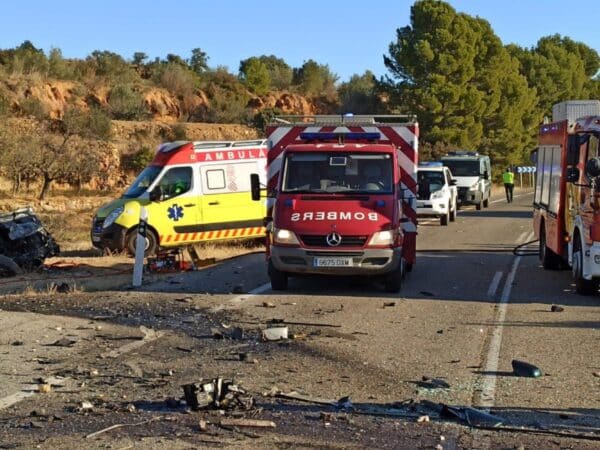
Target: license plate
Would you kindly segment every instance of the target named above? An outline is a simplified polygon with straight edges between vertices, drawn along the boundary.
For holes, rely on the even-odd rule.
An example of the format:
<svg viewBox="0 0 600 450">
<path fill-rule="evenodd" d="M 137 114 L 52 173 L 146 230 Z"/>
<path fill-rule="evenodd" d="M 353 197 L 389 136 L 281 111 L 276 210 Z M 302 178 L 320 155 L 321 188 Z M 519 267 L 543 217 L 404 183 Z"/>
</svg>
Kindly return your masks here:
<svg viewBox="0 0 600 450">
<path fill-rule="evenodd" d="M 315 267 L 348 267 L 353 265 L 353 261 L 352 258 L 338 257 L 322 257 L 318 258 L 314 258 L 314 263 L 313 261 Z"/>
<path fill-rule="evenodd" d="M 98 236 L 93 236 L 92 239 L 93 242 L 100 242 L 101 238 Z"/>
</svg>

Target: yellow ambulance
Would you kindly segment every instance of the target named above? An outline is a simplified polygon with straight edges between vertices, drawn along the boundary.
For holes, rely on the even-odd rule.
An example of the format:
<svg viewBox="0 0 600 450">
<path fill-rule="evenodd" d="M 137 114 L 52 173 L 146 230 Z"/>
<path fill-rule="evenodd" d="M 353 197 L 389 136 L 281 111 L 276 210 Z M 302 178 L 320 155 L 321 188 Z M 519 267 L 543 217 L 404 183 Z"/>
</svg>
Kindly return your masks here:
<svg viewBox="0 0 600 450">
<path fill-rule="evenodd" d="M 103 250 L 135 252 L 135 242 L 141 207 L 146 207 L 148 214 L 148 229 L 146 241 L 146 254 L 155 254 L 158 247 L 173 247 L 209 241 L 255 238 L 265 235 L 264 221 L 265 206 L 251 199 L 250 173 L 258 173 L 262 184 L 266 179 L 266 140 L 250 141 L 200 142 L 177 141 L 160 145 L 152 162 L 137 177 L 121 198 L 112 201 L 100 208 L 92 220 L 91 239 L 94 246 Z"/>
</svg>

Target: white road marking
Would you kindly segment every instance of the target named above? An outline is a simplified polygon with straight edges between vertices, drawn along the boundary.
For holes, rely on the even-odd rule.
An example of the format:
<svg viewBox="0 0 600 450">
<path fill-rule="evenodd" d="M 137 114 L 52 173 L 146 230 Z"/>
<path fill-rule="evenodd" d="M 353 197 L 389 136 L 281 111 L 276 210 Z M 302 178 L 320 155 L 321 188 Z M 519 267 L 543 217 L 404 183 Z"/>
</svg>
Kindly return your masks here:
<svg viewBox="0 0 600 450">
<path fill-rule="evenodd" d="M 219 305 L 212 308 L 209 311 L 213 313 L 220 311 L 224 309 L 234 307 L 238 305 L 242 302 L 250 299 L 270 289 L 272 284 L 266 283 L 250 291 L 246 294 L 240 295 L 233 298 L 228 301 L 228 306 L 224 305 Z"/>
<path fill-rule="evenodd" d="M 38 393 L 38 384 L 31 384 L 23 386 L 21 391 L 12 394 L 0 399 L 0 410 L 4 409 L 13 405 L 21 401 Z M 51 377 L 45 380 L 46 384 L 63 386 L 68 379 L 66 378 Z"/>
<path fill-rule="evenodd" d="M 494 373 L 497 372 L 502 338 L 502 333 L 508 305 L 513 284 L 518 267 L 522 257 L 518 255 L 514 260 L 512 267 L 506 279 L 498 306 L 495 321 L 496 324 L 493 330 L 489 345 L 484 371 L 486 374 L 483 380 L 479 407 L 490 408 L 494 406 L 495 400 L 495 390 L 497 378 Z M 533 232 L 528 232 L 531 237 Z"/>
<path fill-rule="evenodd" d="M 497 272 L 496 272 L 491 282 L 487 292 L 487 296 L 491 298 L 495 296 L 498 287 L 501 279 L 503 275 L 503 272 L 499 271 Z"/>
</svg>

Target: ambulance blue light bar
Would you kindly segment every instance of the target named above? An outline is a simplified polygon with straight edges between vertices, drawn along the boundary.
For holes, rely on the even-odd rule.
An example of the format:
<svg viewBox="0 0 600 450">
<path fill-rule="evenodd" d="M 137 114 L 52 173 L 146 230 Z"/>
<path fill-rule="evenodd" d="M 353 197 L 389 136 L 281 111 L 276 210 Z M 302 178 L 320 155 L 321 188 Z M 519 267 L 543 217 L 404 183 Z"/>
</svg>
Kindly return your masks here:
<svg viewBox="0 0 600 450">
<path fill-rule="evenodd" d="M 377 132 L 305 132 L 300 134 L 300 139 L 303 140 L 313 141 L 314 140 L 333 140 L 337 139 L 341 136 L 345 141 L 354 140 L 377 140 L 381 139 L 381 133 Z"/>
</svg>

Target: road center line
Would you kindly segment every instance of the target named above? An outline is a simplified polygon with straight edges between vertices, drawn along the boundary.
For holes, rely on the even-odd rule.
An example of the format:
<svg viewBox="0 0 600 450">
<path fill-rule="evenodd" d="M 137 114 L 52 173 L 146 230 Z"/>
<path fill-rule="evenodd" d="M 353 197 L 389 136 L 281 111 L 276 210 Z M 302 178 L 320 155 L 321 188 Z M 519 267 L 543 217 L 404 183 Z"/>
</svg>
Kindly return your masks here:
<svg viewBox="0 0 600 450">
<path fill-rule="evenodd" d="M 246 294 L 240 295 L 233 298 L 228 301 L 228 308 L 234 307 L 238 305 L 243 301 L 246 301 L 270 289 L 271 285 L 270 282 L 262 285 L 250 291 Z M 226 309 L 226 305 L 222 304 L 209 309 L 213 313 Z"/>
<path fill-rule="evenodd" d="M 494 297 L 495 295 L 501 279 L 503 275 L 503 272 L 499 271 L 497 272 L 496 272 L 491 282 L 487 292 L 487 296 L 490 297 Z"/>
<path fill-rule="evenodd" d="M 522 257 L 517 255 L 514 260 L 512 267 L 506 279 L 497 309 L 495 320 L 496 325 L 493 330 L 491 338 L 484 368 L 485 373 L 482 385 L 482 389 L 480 397 L 479 406 L 486 408 L 490 408 L 494 406 L 495 400 L 495 390 L 497 378 L 496 374 L 498 367 L 502 338 L 502 333 L 507 310 L 508 303 L 516 274 L 519 265 Z M 525 236 L 532 236 L 532 232 L 525 232 Z M 526 239 L 520 236 L 519 241 Z"/>
</svg>

